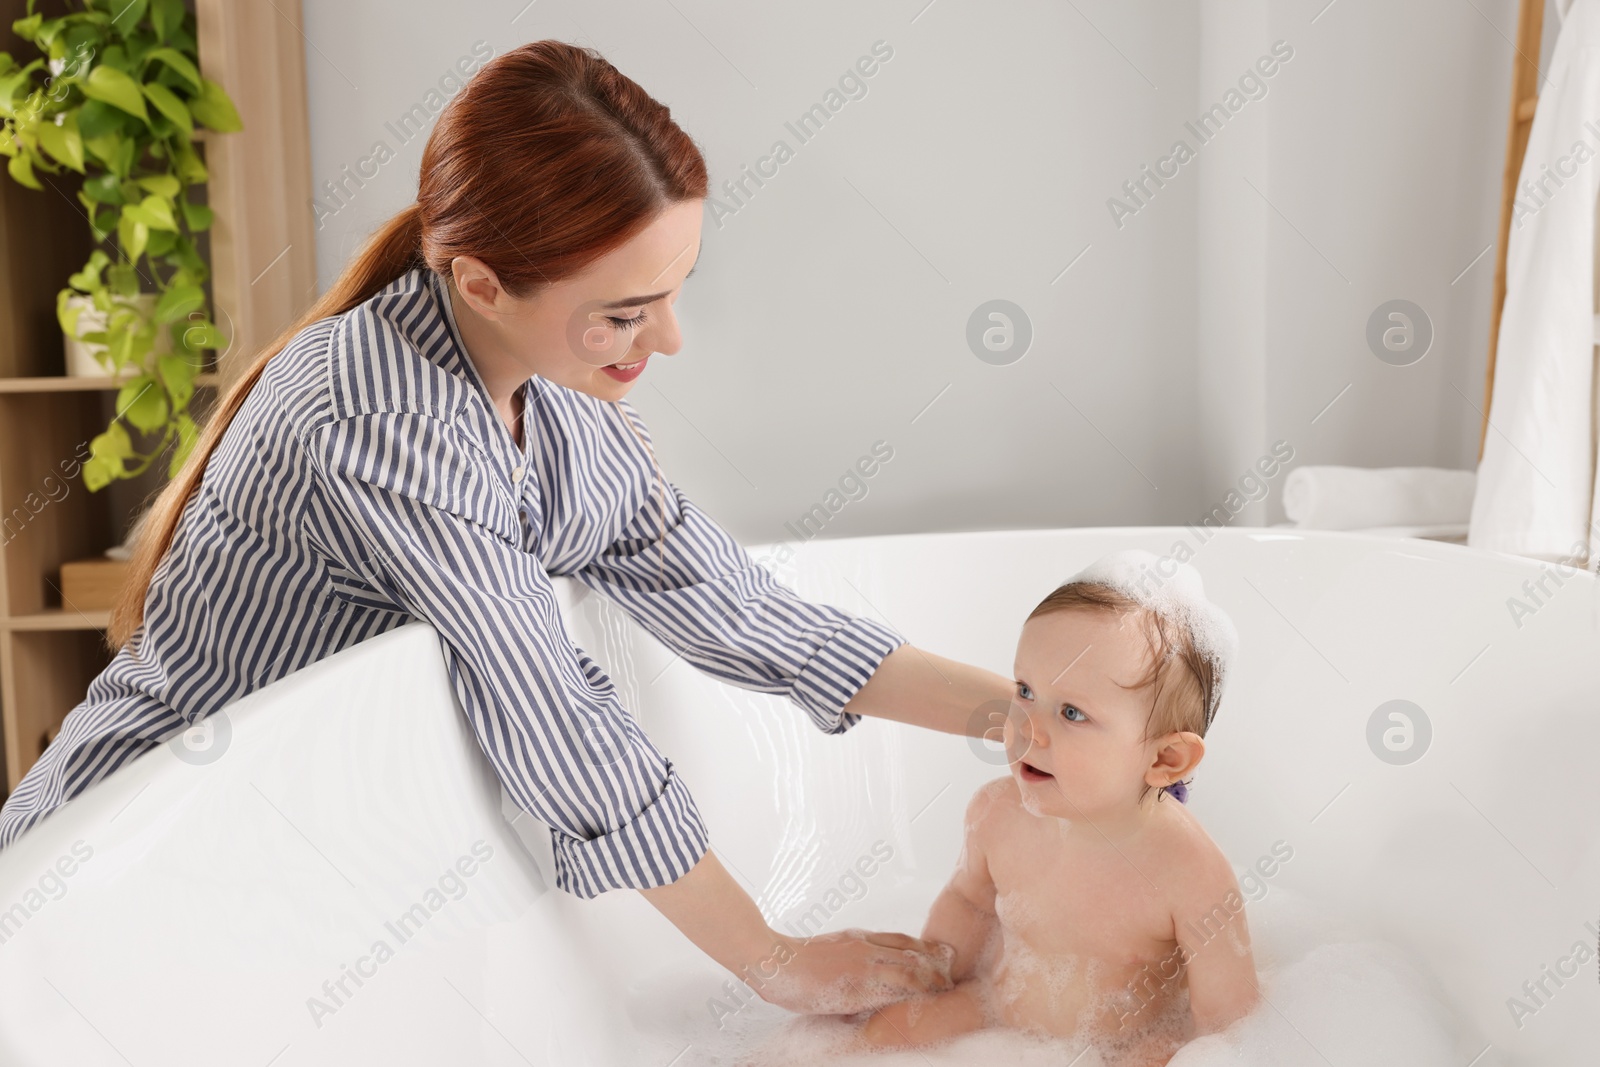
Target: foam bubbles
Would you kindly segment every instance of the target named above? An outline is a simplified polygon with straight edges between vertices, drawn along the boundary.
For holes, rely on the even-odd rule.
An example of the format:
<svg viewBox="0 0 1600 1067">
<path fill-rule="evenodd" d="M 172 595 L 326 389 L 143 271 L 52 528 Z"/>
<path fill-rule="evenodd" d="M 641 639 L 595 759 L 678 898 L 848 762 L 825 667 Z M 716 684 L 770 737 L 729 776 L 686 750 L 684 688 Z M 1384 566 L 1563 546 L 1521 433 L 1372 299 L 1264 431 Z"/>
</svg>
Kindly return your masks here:
<svg viewBox="0 0 1600 1067">
<path fill-rule="evenodd" d="M 1433 980 L 1397 947 L 1336 926 L 1325 917 L 1326 909 L 1284 887 L 1275 887 L 1267 897 L 1250 905 L 1250 919 L 1263 1001 L 1248 1015 L 1223 1032 L 1190 1040 L 1187 992 L 1183 992 L 1133 1036 L 1050 1038 L 1018 1029 L 996 1027 L 916 1049 L 870 1051 L 856 1041 L 866 1016 L 795 1016 L 767 1004 L 755 1003 L 719 1034 L 697 1037 L 693 1047 L 675 1067 L 958 1067 L 979 1063 L 1004 1063 L 1008 1067 L 1144 1067 L 1181 1042 L 1167 1067 L 1327 1067 L 1328 1062 L 1421 1067 L 1463 1067 L 1489 1043 L 1444 1002 Z M 1507 1067 L 1498 1050 L 1489 1049 L 1473 1067 Z M 1036 976 L 1048 984 L 1053 976 L 1042 972 Z"/>
<path fill-rule="evenodd" d="M 1141 605 L 1189 631 L 1199 654 L 1212 663 L 1216 679 L 1207 719 L 1214 714 L 1220 699 L 1226 674 L 1237 653 L 1238 640 L 1236 627 L 1227 613 L 1207 598 L 1200 574 L 1193 566 L 1140 549 L 1123 549 L 1106 554 L 1063 582 L 1081 581 L 1107 585 L 1138 601 Z M 1170 576 L 1163 573 L 1163 567 L 1176 569 Z"/>
</svg>

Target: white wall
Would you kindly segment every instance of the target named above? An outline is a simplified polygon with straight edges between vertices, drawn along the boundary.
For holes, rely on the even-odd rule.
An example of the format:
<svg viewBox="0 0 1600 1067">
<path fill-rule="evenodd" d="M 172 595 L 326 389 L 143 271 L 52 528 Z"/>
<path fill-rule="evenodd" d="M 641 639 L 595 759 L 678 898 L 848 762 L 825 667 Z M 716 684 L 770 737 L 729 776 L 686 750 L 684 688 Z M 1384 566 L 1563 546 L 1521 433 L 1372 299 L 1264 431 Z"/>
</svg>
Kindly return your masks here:
<svg viewBox="0 0 1600 1067">
<path fill-rule="evenodd" d="M 1278 438 L 1292 442 L 1298 462 L 1474 466 L 1494 252 L 1455 278 L 1494 236 L 1514 19 L 1514 0 L 1340 0 L 1319 13 L 1325 0 L 1021 0 L 1003 5 L 818 2 L 786 7 L 715 2 L 465 0 L 447 7 L 408 0 L 306 4 L 315 184 L 369 159 L 364 187 L 321 200 L 318 259 L 323 286 L 378 222 L 413 197 L 423 138 L 402 143 L 391 124 L 438 85 L 457 61 L 547 36 L 594 46 L 664 103 L 706 152 L 715 187 L 786 138 L 796 156 L 730 217 L 706 216 L 701 266 L 677 305 L 687 337 L 677 358 L 657 360 L 630 395 L 651 423 L 667 474 L 747 544 L 792 539 L 784 525 L 827 498 L 848 468 L 884 440 L 894 455 L 828 523 L 824 535 L 986 528 L 1190 522 L 1218 503 Z M 1404 369 L 1379 362 L 1363 340 L 1368 313 L 1391 296 L 1416 300 L 1432 317 L 1436 338 L 1425 360 Z M 970 313 L 994 297 L 1022 306 L 1035 332 L 1027 356 L 1005 367 L 979 361 L 964 339 Z M 784 128 L 881 39 L 894 54 L 816 138 L 802 145 Z M 1211 142 L 1200 147 L 1185 128 L 1280 39 L 1295 52 Z M 1118 227 L 1106 202 L 1185 137 L 1196 157 Z M 1281 472 L 1239 522 L 1277 521 Z"/>
</svg>

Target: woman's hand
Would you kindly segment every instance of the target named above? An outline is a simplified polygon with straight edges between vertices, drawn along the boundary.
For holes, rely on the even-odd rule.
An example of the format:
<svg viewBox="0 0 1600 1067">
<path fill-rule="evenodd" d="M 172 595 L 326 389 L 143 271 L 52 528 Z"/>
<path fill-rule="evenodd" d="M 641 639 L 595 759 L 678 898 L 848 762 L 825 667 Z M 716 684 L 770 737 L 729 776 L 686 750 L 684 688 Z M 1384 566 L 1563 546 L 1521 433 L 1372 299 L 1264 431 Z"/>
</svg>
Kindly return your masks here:
<svg viewBox="0 0 1600 1067">
<path fill-rule="evenodd" d="M 952 946 L 899 934 L 849 929 L 805 938 L 776 935 L 772 953 L 758 964 L 747 968 L 741 976 L 765 1001 L 800 1013 L 855 1014 L 913 996 L 947 991 L 953 987 L 949 971 L 954 954 Z"/>
<path fill-rule="evenodd" d="M 709 849 L 694 868 L 675 882 L 640 890 L 642 895 L 708 956 L 752 986 L 766 1001 L 795 1011 L 850 1014 L 919 994 L 951 989 L 950 966 L 955 953 L 950 946 L 905 935 L 851 929 L 802 939 L 773 932 L 747 893 L 736 882 Z"/>
</svg>

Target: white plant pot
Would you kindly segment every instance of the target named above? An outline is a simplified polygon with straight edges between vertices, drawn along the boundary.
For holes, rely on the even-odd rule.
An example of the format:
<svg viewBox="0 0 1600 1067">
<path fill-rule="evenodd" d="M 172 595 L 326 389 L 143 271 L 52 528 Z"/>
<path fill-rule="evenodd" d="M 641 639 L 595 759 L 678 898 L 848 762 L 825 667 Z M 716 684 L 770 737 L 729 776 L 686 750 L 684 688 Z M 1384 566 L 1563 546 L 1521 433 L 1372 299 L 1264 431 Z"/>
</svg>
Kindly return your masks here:
<svg viewBox="0 0 1600 1067">
<path fill-rule="evenodd" d="M 111 372 L 97 355 L 105 351 L 106 345 L 89 343 L 64 334 L 66 374 L 73 377 L 111 377 Z M 106 318 L 94 305 L 90 297 L 81 294 L 68 297 L 67 306 L 79 308 L 78 333 L 88 333 L 105 328 Z M 154 346 L 154 353 L 163 354 L 173 351 L 170 330 L 164 326 L 158 326 Z M 152 315 L 158 296 L 153 293 L 142 293 L 131 300 L 121 301 L 137 305 L 146 316 Z M 131 364 L 122 369 L 121 377 L 132 377 L 143 371 L 140 366 Z"/>
</svg>

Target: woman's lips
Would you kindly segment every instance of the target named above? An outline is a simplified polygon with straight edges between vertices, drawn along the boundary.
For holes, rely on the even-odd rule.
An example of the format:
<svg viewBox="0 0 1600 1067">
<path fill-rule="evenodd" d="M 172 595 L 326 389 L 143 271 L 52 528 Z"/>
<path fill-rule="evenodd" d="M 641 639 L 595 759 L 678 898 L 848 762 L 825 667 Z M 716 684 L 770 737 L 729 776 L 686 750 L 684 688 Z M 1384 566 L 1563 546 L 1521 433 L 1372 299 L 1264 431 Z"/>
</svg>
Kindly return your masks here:
<svg viewBox="0 0 1600 1067">
<path fill-rule="evenodd" d="M 642 373 L 649 357 L 645 356 L 634 362 L 630 369 L 619 369 L 619 365 L 610 365 L 599 368 L 616 380 L 627 382 L 634 380 Z"/>
<path fill-rule="evenodd" d="M 1019 761 L 1018 766 L 1020 774 L 1024 780 L 1042 782 L 1052 779 L 1053 775 L 1037 768 L 1025 761 Z"/>
</svg>

